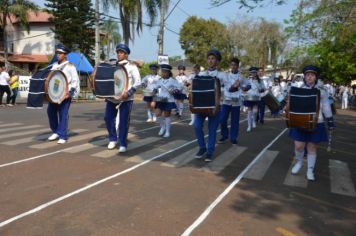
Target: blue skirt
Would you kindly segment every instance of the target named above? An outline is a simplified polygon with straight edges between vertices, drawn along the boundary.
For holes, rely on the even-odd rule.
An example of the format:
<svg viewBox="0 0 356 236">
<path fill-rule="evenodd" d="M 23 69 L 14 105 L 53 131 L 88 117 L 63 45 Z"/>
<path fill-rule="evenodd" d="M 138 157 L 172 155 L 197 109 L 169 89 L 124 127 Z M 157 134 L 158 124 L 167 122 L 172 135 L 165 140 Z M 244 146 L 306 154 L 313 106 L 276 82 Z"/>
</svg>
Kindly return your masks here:
<svg viewBox="0 0 356 236">
<path fill-rule="evenodd" d="M 187 96 L 185 94 L 181 93 L 176 93 L 178 94 L 174 94 L 173 97 L 177 100 L 182 100 L 187 99 Z"/>
<path fill-rule="evenodd" d="M 143 101 L 148 102 L 152 102 L 153 100 L 153 96 L 144 96 L 143 99 Z"/>
<path fill-rule="evenodd" d="M 244 106 L 249 107 L 258 106 L 259 101 L 244 101 L 243 104 Z"/>
<path fill-rule="evenodd" d="M 166 111 L 170 112 L 171 110 L 176 108 L 176 104 L 173 102 L 156 102 L 155 108 L 160 110 L 162 111 Z"/>
<path fill-rule="evenodd" d="M 289 136 L 296 141 L 305 142 L 317 143 L 324 142 L 328 142 L 328 134 L 325 126 L 324 123 L 318 123 L 317 126 L 316 130 L 312 132 L 305 131 L 301 129 L 297 128 L 291 128 L 289 131 Z"/>
</svg>

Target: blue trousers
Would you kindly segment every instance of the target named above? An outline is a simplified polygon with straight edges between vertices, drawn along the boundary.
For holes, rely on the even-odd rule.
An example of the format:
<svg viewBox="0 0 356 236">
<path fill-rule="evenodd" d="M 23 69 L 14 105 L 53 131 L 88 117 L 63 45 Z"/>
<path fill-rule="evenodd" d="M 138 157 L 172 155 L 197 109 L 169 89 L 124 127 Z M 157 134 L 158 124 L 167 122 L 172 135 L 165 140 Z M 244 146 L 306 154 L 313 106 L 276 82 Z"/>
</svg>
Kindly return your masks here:
<svg viewBox="0 0 356 236">
<path fill-rule="evenodd" d="M 58 134 L 60 139 L 64 139 L 65 140 L 68 138 L 67 133 L 69 114 L 69 109 L 71 102 L 71 98 L 69 98 L 64 100 L 61 104 L 49 103 L 48 102 L 47 113 L 50 127 L 53 133 L 54 133 Z"/>
<path fill-rule="evenodd" d="M 128 101 L 122 102 L 119 108 L 120 114 L 119 119 L 118 136 L 117 133 L 115 125 L 116 119 L 116 118 L 118 111 L 116 108 L 117 104 L 115 104 L 107 100 L 106 105 L 105 116 L 104 118 L 109 135 L 109 141 L 116 141 L 119 139 L 120 146 L 128 147 L 127 146 L 127 138 L 129 127 L 130 118 L 130 114 L 133 102 L 134 101 Z"/>
<path fill-rule="evenodd" d="M 265 106 L 265 104 L 263 100 L 260 100 L 258 103 L 258 116 L 257 120 L 261 122 L 264 122 Z"/>
<path fill-rule="evenodd" d="M 221 135 L 223 139 L 227 139 L 229 137 L 228 120 L 230 114 L 231 112 L 231 122 L 230 137 L 230 141 L 232 142 L 237 141 L 239 130 L 240 110 L 240 106 L 236 106 L 228 105 L 223 104 L 222 107 L 220 114 Z"/>
<path fill-rule="evenodd" d="M 203 132 L 205 118 L 208 117 L 208 146 L 207 150 L 208 154 L 212 154 L 214 152 L 215 148 L 216 138 L 216 134 L 217 128 L 219 124 L 219 116 L 220 118 L 219 112 L 218 114 L 214 116 L 210 116 L 203 114 L 196 114 L 194 124 L 195 132 L 198 142 L 199 147 L 202 149 L 206 148 L 206 146 L 204 136 L 204 130 Z"/>
</svg>

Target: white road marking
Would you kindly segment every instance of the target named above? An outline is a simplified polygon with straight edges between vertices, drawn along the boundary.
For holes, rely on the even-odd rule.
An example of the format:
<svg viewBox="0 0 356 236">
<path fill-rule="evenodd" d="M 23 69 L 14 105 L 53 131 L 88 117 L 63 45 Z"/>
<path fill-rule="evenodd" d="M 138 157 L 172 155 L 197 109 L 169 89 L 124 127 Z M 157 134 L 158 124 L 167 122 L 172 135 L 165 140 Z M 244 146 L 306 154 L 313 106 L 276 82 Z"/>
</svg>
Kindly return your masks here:
<svg viewBox="0 0 356 236">
<path fill-rule="evenodd" d="M 308 182 L 305 176 L 306 175 L 307 167 L 307 161 L 305 160 L 303 160 L 303 165 L 298 174 L 291 174 L 291 170 L 293 167 L 294 163 L 291 163 L 289 170 L 288 170 L 283 184 L 286 185 L 294 187 L 306 188 L 308 184 Z"/>
<path fill-rule="evenodd" d="M 256 180 L 262 180 L 270 166 L 271 165 L 278 154 L 280 152 L 276 151 L 272 151 L 268 150 L 263 154 L 263 157 L 259 160 L 256 163 L 246 174 L 244 177 L 244 178 Z"/>
<path fill-rule="evenodd" d="M 232 145 L 232 147 L 231 147 L 219 155 L 214 158 L 212 162 L 209 163 L 205 166 L 201 168 L 203 170 L 209 172 L 219 173 L 243 153 L 247 148 L 248 147 L 236 146 Z"/>
<path fill-rule="evenodd" d="M 289 129 L 286 128 L 260 152 L 250 164 L 245 168 L 229 186 L 215 199 L 213 203 L 208 206 L 204 211 L 182 234 L 182 236 L 187 236 L 191 234 L 208 216 L 214 209 L 241 180 L 244 176 L 249 170 L 262 156 L 267 150 L 270 147 Z"/>
<path fill-rule="evenodd" d="M 1 123 L 0 128 L 9 127 L 23 125 L 23 123 L 5 123 L 7 124 L 2 124 Z"/>
<path fill-rule="evenodd" d="M 41 125 L 31 125 L 27 126 L 15 127 L 8 128 L 4 128 L 0 129 L 0 133 L 11 132 L 21 130 L 31 129 L 35 128 L 44 127 Z"/>
<path fill-rule="evenodd" d="M 199 149 L 195 148 L 193 148 L 181 154 L 174 158 L 169 160 L 166 162 L 161 163 L 161 166 L 170 167 L 180 167 L 188 163 L 194 159 L 195 158 L 195 154 L 197 153 Z"/>
<path fill-rule="evenodd" d="M 329 159 L 330 180 L 331 188 L 331 192 L 334 193 L 343 195 L 347 196 L 356 197 L 356 191 L 352 180 L 350 171 L 348 167 L 347 163 L 337 160 Z"/>
<path fill-rule="evenodd" d="M 22 136 L 30 134 L 33 134 L 45 132 L 49 132 L 51 130 L 47 128 L 43 128 L 45 129 L 39 129 L 28 131 L 23 131 L 15 133 L 3 134 L 0 135 L 0 139 L 6 139 L 14 137 Z"/>
</svg>

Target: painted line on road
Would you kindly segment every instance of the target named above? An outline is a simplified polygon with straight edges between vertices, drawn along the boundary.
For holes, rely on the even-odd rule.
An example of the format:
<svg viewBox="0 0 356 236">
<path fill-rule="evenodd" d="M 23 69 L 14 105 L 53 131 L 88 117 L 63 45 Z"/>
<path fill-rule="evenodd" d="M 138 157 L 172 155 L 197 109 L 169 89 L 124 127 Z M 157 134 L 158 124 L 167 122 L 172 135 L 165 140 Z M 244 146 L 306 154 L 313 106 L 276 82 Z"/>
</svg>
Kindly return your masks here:
<svg viewBox="0 0 356 236">
<path fill-rule="evenodd" d="M 251 168 L 263 155 L 284 133 L 289 129 L 285 128 L 282 132 L 265 147 L 255 158 L 237 177 L 220 195 L 216 198 L 212 204 L 208 206 L 200 216 L 196 219 L 192 225 L 191 225 L 183 232 L 182 236 L 187 236 L 191 234 L 208 216 L 214 209 L 229 193 L 241 180 L 244 176 Z"/>
<path fill-rule="evenodd" d="M 5 123 L 7 124 L 2 124 L 1 123 L 0 128 L 9 127 L 23 125 L 23 123 Z"/>
<path fill-rule="evenodd" d="M 18 127 L 17 125 L 17 127 L 5 128 L 0 129 L 0 133 L 11 132 L 21 130 L 30 129 L 44 127 L 41 125 L 31 125 L 29 126 L 22 126 Z"/>
<path fill-rule="evenodd" d="M 51 201 L 38 206 L 28 211 L 13 217 L 4 221 L 0 222 L 0 228 L 1 228 L 13 222 L 40 211 L 48 207 L 64 200 L 85 191 L 97 186 L 110 180 L 130 172 L 155 160 L 160 158 L 168 154 L 185 147 L 197 141 L 197 139 L 194 139 L 184 144 L 166 152 L 158 155 L 146 160 L 120 172 L 114 174 L 98 181 L 81 188 L 62 196 Z M 241 123 L 247 120 L 248 119 L 243 120 L 239 122 Z M 61 152 L 62 151 L 57 151 L 57 153 Z M 205 135 L 206 138 L 209 135 Z"/>
<path fill-rule="evenodd" d="M 0 168 L 11 166 L 13 165 L 22 163 L 38 159 L 45 157 L 54 155 L 60 153 L 67 152 L 70 150 L 77 148 L 79 146 L 75 146 L 67 148 L 66 148 L 52 152 L 24 159 L 8 163 L 0 164 Z M 159 127 L 160 126 L 155 126 L 140 130 L 138 130 L 130 133 L 133 134 L 143 132 Z M 177 121 L 177 122 L 172 122 L 172 124 L 175 123 L 174 124 L 182 122 L 189 120 L 190 119 L 186 119 L 186 120 Z M 35 131 L 31 131 L 34 132 L 42 132 L 45 130 L 49 130 L 47 129 L 42 129 Z"/>
<path fill-rule="evenodd" d="M 356 191 L 351 177 L 351 173 L 348 167 L 347 163 L 337 160 L 329 159 L 330 180 L 331 188 L 331 192 L 334 193 L 347 196 L 356 197 Z"/>
</svg>

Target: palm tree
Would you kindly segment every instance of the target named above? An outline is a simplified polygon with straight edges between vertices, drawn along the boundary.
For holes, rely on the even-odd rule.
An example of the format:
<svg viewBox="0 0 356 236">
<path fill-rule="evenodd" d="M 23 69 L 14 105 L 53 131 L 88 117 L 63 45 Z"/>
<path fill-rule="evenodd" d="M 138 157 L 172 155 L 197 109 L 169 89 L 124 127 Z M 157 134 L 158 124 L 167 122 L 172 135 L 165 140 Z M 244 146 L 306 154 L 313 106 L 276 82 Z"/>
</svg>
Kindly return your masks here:
<svg viewBox="0 0 356 236">
<path fill-rule="evenodd" d="M 0 3 L 0 12 L 2 12 L 2 18 L 0 18 L 0 23 L 2 27 L 3 31 L 3 36 L 2 40 L 4 43 L 4 54 L 5 64 L 7 67 L 8 63 L 8 59 L 7 36 L 7 22 L 10 18 L 10 14 L 16 17 L 20 25 L 24 26 L 26 29 L 28 33 L 30 30 L 28 22 L 28 11 L 33 11 L 37 13 L 38 9 L 39 9 L 38 6 L 31 1 L 23 0 L 1 0 Z"/>
<path fill-rule="evenodd" d="M 109 57 L 110 53 L 110 52 L 114 51 L 114 49 L 115 45 L 121 41 L 121 36 L 119 32 L 119 26 L 116 22 L 111 19 L 107 20 L 105 20 L 103 24 L 101 26 L 101 31 L 106 34 L 104 38 L 102 38 L 101 43 L 102 46 L 106 45 L 106 54 L 105 52 L 106 57 Z"/>
<path fill-rule="evenodd" d="M 129 45 L 129 41 L 134 39 L 134 34 L 135 28 L 138 35 L 142 31 L 142 27 L 143 23 L 142 19 L 143 13 L 142 9 L 145 7 L 147 12 L 150 19 L 149 25 L 152 25 L 156 18 L 159 7 L 162 2 L 168 0 L 143 0 L 143 4 L 141 0 L 103 0 L 104 9 L 108 9 L 110 5 L 117 9 L 118 9 L 120 16 L 123 35 L 124 40 L 125 44 Z"/>
</svg>

